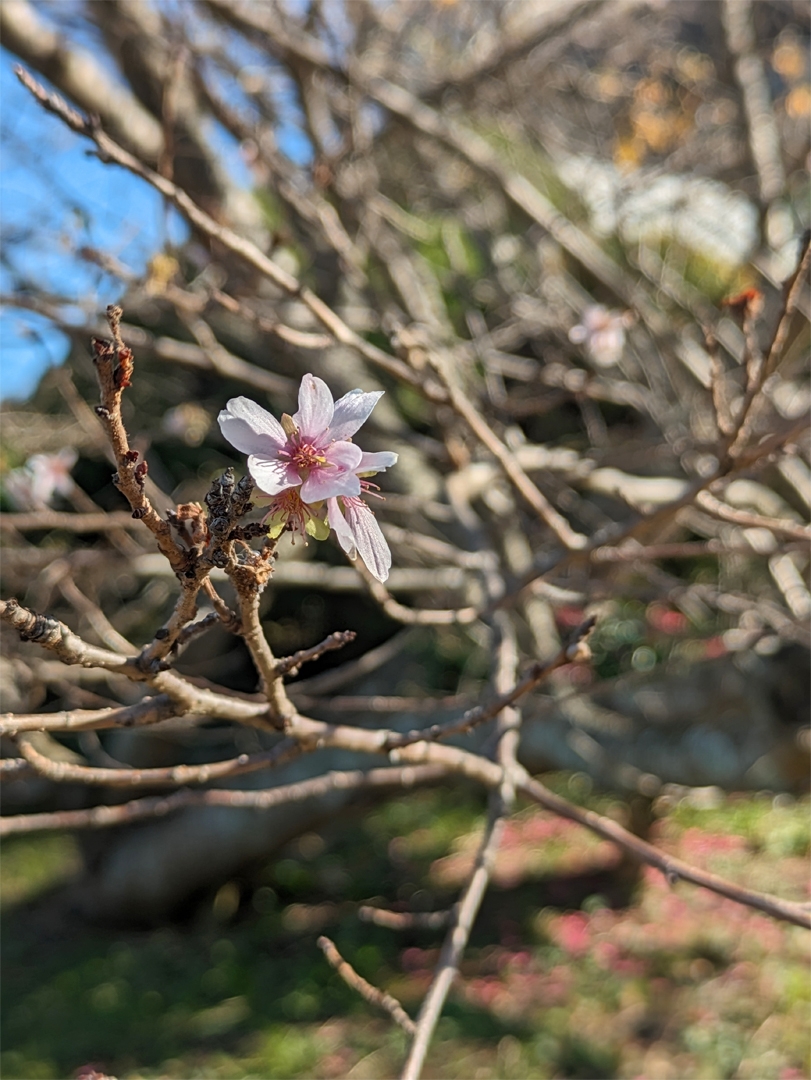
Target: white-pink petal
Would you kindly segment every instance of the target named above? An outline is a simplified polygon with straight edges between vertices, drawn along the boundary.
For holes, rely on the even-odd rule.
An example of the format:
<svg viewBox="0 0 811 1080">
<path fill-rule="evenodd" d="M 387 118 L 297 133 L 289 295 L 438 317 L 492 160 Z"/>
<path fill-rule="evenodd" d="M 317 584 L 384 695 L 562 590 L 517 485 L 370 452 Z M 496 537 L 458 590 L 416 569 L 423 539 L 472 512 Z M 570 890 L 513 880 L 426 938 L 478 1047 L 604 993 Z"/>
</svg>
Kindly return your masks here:
<svg viewBox="0 0 811 1080">
<path fill-rule="evenodd" d="M 317 503 L 338 496 L 359 496 L 361 490 L 360 481 L 354 472 L 339 472 L 331 470 L 327 472 L 321 471 L 312 474 L 301 486 L 301 497 L 304 502 L 310 504 Z"/>
<path fill-rule="evenodd" d="M 357 471 L 364 454 L 356 444 L 345 441 L 340 441 L 332 444 L 324 453 L 328 465 L 321 467 L 326 470 L 330 467 L 335 467 L 346 470 Z"/>
<path fill-rule="evenodd" d="M 229 399 L 226 409 L 219 412 L 218 421 L 223 435 L 228 442 L 243 453 L 260 455 L 269 459 L 274 451 L 280 449 L 286 444 L 286 436 L 280 424 L 270 413 L 254 402 L 244 397 Z"/>
<path fill-rule="evenodd" d="M 324 434 L 330 426 L 333 417 L 334 405 L 332 394 L 324 381 L 311 374 L 306 374 L 302 379 L 299 391 L 299 409 L 292 419 L 306 441 L 316 441 L 317 437 Z"/>
<path fill-rule="evenodd" d="M 335 403 L 333 416 L 329 433 L 331 438 L 339 440 L 348 438 L 355 434 L 370 415 L 379 399 L 383 396 L 384 391 L 366 392 L 356 389 L 346 394 Z"/>
<path fill-rule="evenodd" d="M 310 503 L 321 501 L 339 495 L 360 495 L 360 481 L 357 475 L 357 469 L 362 456 L 360 449 L 352 443 L 342 442 L 331 445 L 325 452 L 327 463 L 312 469 L 302 485 L 301 496 L 305 502 Z"/>
<path fill-rule="evenodd" d="M 270 496 L 274 496 L 289 488 L 298 487 L 301 481 L 298 471 L 284 460 L 279 459 L 273 460 L 260 455 L 251 455 L 248 459 L 248 470 L 254 482 L 261 491 Z"/>
<path fill-rule="evenodd" d="M 385 452 L 367 453 L 363 452 L 357 472 L 362 475 L 375 473 L 383 471 L 395 465 L 398 459 L 398 454 L 394 452 Z"/>
<path fill-rule="evenodd" d="M 330 498 L 327 503 L 327 521 L 335 533 L 341 547 L 353 561 L 357 556 L 357 549 L 352 531 L 346 521 L 340 509 L 337 498 Z"/>
<path fill-rule="evenodd" d="M 391 552 L 373 513 L 360 498 L 344 500 L 344 507 L 347 521 L 353 535 L 358 552 L 369 570 L 377 580 L 384 582 L 388 577 L 391 566 Z"/>
</svg>

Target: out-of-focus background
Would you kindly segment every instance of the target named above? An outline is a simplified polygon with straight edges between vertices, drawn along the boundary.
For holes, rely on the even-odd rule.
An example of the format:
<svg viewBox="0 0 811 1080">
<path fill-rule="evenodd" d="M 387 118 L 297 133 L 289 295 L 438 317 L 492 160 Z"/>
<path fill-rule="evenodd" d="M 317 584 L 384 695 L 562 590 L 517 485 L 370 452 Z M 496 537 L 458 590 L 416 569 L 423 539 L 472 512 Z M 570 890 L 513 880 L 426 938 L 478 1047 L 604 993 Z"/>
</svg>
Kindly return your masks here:
<svg viewBox="0 0 811 1080">
<path fill-rule="evenodd" d="M 210 237 L 197 233 L 143 181 L 110 164 L 38 106 L 12 73 L 18 62 L 101 124 L 112 137 L 313 289 L 366 341 L 449 350 L 494 424 L 556 508 L 587 536 L 672 500 L 711 461 L 715 436 L 706 329 L 718 336 L 732 403 L 742 391 L 740 318 L 721 301 L 750 287 L 765 294 L 759 344 L 768 345 L 809 218 L 809 7 L 799 0 L 578 0 L 232 3 L 227 0 L 6 0 L 0 5 L 2 126 L 0 445 L 3 591 L 93 637 L 95 603 L 129 641 L 145 643 L 173 605 L 173 579 L 142 535 L 120 519 L 78 532 L 57 515 L 123 511 L 93 412 L 95 381 L 88 345 L 109 303 L 121 302 L 137 369 L 124 406 L 134 445 L 147 457 L 157 507 L 201 499 L 215 474 L 245 465 L 220 436 L 214 419 L 229 397 L 245 393 L 278 414 L 293 411 L 299 377 L 313 370 L 336 390 L 385 388 L 363 446 L 400 452 L 379 516 L 395 555 L 390 589 L 402 603 L 425 608 L 477 603 L 470 561 L 447 553 L 490 529 L 516 581 L 541 559 L 550 539 L 512 497 L 457 420 L 328 338 L 297 299 L 283 296 Z M 13 838 L 3 848 L 3 1076 L 55 1078 L 109 1071 L 117 1077 L 379 1077 L 397 1074 L 404 1038 L 357 999 L 326 965 L 314 941 L 328 932 L 361 973 L 416 1011 L 436 960 L 442 929 L 388 930 L 357 917 L 363 902 L 433 912 L 454 903 L 480 835 L 485 796 L 456 788 L 406 793 L 382 803 L 298 806 L 272 817 L 208 810 L 126 830 Z M 807 435 L 789 453 L 736 476 L 722 494 L 738 521 L 696 506 L 675 525 L 659 558 L 551 579 L 515 615 L 523 656 L 548 658 L 588 610 L 599 615 L 591 666 L 566 670 L 526 703 L 523 761 L 571 800 L 598 809 L 691 862 L 793 899 L 807 898 L 809 633 L 808 548 L 749 520 L 807 523 L 811 497 Z M 808 970 L 803 932 L 629 865 L 610 847 L 538 809 L 522 809 L 508 826 L 491 889 L 425 1073 L 450 1077 L 726 1077 L 797 1080 L 807 1075 Z M 288 654 L 342 628 L 358 630 L 356 643 L 305 671 L 294 694 L 314 715 L 375 724 L 360 698 L 397 698 L 383 721 L 413 727 L 425 694 L 442 717 L 475 703 L 488 674 L 489 640 L 480 626 L 402 626 L 373 603 L 332 545 L 285 546 L 262 614 L 271 645 Z M 0 680 L 3 712 L 89 708 L 129 700 L 116 678 L 68 669 L 3 632 Z M 203 761 L 254 748 L 257 736 L 212 725 L 154 736 L 49 740 L 46 752 L 95 764 Z M 772 386 L 763 433 L 808 413 L 808 321 L 797 319 Z M 184 653 L 180 670 L 250 694 L 257 680 L 240 641 L 215 631 Z M 4 784 L 4 814 L 91 805 L 97 793 L 36 779 Z"/>
</svg>

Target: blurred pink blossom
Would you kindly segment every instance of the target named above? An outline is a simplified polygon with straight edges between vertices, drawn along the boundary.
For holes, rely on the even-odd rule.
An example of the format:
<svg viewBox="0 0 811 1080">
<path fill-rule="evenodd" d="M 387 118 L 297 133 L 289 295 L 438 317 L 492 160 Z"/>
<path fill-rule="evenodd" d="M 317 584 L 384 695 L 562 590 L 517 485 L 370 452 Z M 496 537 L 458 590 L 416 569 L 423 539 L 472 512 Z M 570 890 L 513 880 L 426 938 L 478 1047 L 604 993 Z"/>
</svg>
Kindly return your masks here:
<svg viewBox="0 0 811 1080">
<path fill-rule="evenodd" d="M 621 358 L 625 344 L 625 331 L 631 324 L 633 317 L 631 313 L 611 310 L 601 305 L 590 305 L 583 311 L 580 323 L 572 327 L 569 333 L 569 340 L 575 344 L 583 344 L 587 355 L 597 367 L 610 367 L 618 363 Z"/>
<path fill-rule="evenodd" d="M 565 951 L 574 955 L 578 955 L 588 951 L 591 945 L 590 930 L 587 916 L 579 912 L 572 912 L 560 916 L 554 929 L 553 933 L 556 943 Z"/>
<path fill-rule="evenodd" d="M 77 460 L 77 452 L 72 448 L 64 448 L 57 453 L 47 454 L 36 454 L 28 458 L 24 465 L 11 471 L 4 480 L 4 489 L 14 508 L 19 511 L 34 511 L 48 509 L 55 495 L 69 496 L 75 485 L 70 473 Z"/>
</svg>

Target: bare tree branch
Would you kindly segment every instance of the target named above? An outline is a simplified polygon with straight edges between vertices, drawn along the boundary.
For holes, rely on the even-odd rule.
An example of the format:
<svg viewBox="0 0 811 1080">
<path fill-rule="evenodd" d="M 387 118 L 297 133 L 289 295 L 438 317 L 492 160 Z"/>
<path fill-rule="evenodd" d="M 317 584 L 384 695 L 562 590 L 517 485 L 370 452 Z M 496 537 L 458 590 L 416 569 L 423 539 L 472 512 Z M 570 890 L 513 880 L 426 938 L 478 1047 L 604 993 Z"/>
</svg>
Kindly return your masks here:
<svg viewBox="0 0 811 1080">
<path fill-rule="evenodd" d="M 0 33 L 5 47 L 47 78 L 81 107 L 90 113 L 97 114 L 126 148 L 147 162 L 156 163 L 162 150 L 163 140 L 160 123 L 137 99 L 128 89 L 112 79 L 89 51 L 67 45 L 63 36 L 49 28 L 28 0 L 9 0 L 0 6 Z"/>
<path fill-rule="evenodd" d="M 175 205 L 197 229 L 216 240 L 256 269 L 286 294 L 297 297 L 338 341 L 355 349 L 366 359 L 390 374 L 418 388 L 424 393 L 438 400 L 445 400 L 445 393 L 434 384 L 426 384 L 399 360 L 363 339 L 314 293 L 257 248 L 252 242 L 239 236 L 224 225 L 220 225 L 194 203 L 184 190 L 144 165 L 106 135 L 101 129 L 70 108 L 57 95 L 50 95 L 20 67 L 16 75 L 47 110 L 55 114 L 73 130 L 93 140 L 99 149 L 102 160 L 116 163 L 145 180 Z"/>
<path fill-rule="evenodd" d="M 811 912 L 806 905 L 783 900 L 742 887 L 684 862 L 659 850 L 607 818 L 576 806 L 557 796 L 538 781 L 525 774 L 516 780 L 516 788 L 534 801 L 564 817 L 590 829 L 598 835 L 619 844 L 623 850 L 643 862 L 660 870 L 669 882 L 675 885 L 681 879 L 796 925 L 811 929 Z"/>
<path fill-rule="evenodd" d="M 133 768 L 115 769 L 84 766 L 62 761 L 56 761 L 39 752 L 31 741 L 22 736 L 17 741 L 22 756 L 37 773 L 57 783 L 82 783 L 98 786 L 123 787 L 141 787 L 184 786 L 188 784 L 200 784 L 275 767 L 289 761 L 301 752 L 301 748 L 291 740 L 284 740 L 271 750 L 251 755 L 242 753 L 237 758 L 195 766 L 181 765 L 162 768 Z"/>
<path fill-rule="evenodd" d="M 330 964 L 338 973 L 347 985 L 358 993 L 370 1004 L 387 1012 L 398 1025 L 410 1035 L 415 1033 L 415 1025 L 397 1000 L 389 994 L 383 992 L 363 979 L 341 955 L 332 941 L 325 936 L 320 936 L 317 943 Z"/>
<path fill-rule="evenodd" d="M 354 791 L 389 788 L 400 789 L 439 781 L 445 774 L 445 770 L 436 764 L 418 767 L 387 768 L 327 773 L 314 778 L 260 791 L 213 789 L 202 791 L 182 790 L 166 796 L 151 796 L 116 805 L 99 805 L 86 809 L 13 816 L 0 818 L 0 837 L 39 831 L 113 827 L 158 817 L 193 806 L 212 806 L 250 808 L 260 810 L 286 803 L 321 797 L 335 791 Z"/>
<path fill-rule="evenodd" d="M 766 205 L 784 192 L 786 180 L 781 154 L 779 134 L 773 111 L 766 72 L 758 52 L 753 22 L 753 6 L 749 0 L 725 0 L 723 7 L 723 22 L 730 51 L 735 58 L 735 72 L 741 90 L 748 127 L 749 141 L 753 162 L 757 171 L 761 201 Z"/>
</svg>

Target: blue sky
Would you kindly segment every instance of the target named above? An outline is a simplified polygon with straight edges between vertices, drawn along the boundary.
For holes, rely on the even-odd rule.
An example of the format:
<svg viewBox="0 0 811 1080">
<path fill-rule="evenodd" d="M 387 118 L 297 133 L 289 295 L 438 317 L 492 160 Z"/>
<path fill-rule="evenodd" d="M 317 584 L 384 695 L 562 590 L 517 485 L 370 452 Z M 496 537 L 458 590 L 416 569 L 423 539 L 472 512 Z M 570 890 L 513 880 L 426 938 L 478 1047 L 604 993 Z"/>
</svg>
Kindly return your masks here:
<svg viewBox="0 0 811 1080">
<path fill-rule="evenodd" d="M 179 244 L 188 233 L 185 224 L 148 185 L 117 166 L 103 165 L 92 155 L 92 146 L 38 106 L 13 73 L 16 57 L 0 48 L 0 133 L 3 151 L 0 160 L 0 226 L 4 252 L 0 268 L 0 292 L 7 295 L 24 281 L 74 302 L 68 313 L 79 324 L 94 321 L 107 305 L 120 299 L 123 284 L 76 254 L 85 245 L 113 255 L 135 273 L 142 273 L 151 257 L 168 243 Z M 65 360 L 69 339 L 43 316 L 8 305 L 0 313 L 0 398 L 25 399 L 49 366 Z M 295 162 L 304 163 L 312 154 L 300 126 L 300 114 L 291 89 L 281 89 L 282 116 L 277 136 L 280 146 Z M 222 129 L 211 128 L 210 136 L 238 183 L 250 186 L 250 178 L 234 140 Z M 236 43 L 246 64 L 265 59 L 244 43 Z"/>
<path fill-rule="evenodd" d="M 96 314 L 121 296 L 122 283 L 79 257 L 75 250 L 85 244 L 112 253 L 133 270 L 142 271 L 151 256 L 164 245 L 168 236 L 176 242 L 185 235 L 185 228 L 174 213 L 168 218 L 160 198 L 149 186 L 118 167 L 103 165 L 89 153 L 90 144 L 65 128 L 56 118 L 43 112 L 12 73 L 16 58 L 0 49 L 0 91 L 3 152 L 0 161 L 0 225 L 5 255 L 0 270 L 0 290 L 6 294 L 21 277 L 47 291 L 76 300 L 75 321 L 84 323 L 83 312 Z M 65 360 L 69 340 L 41 315 L 8 306 L 0 314 L 0 397 L 23 398 L 29 394 L 49 365 Z"/>
</svg>

